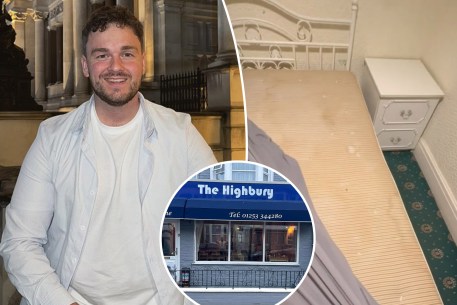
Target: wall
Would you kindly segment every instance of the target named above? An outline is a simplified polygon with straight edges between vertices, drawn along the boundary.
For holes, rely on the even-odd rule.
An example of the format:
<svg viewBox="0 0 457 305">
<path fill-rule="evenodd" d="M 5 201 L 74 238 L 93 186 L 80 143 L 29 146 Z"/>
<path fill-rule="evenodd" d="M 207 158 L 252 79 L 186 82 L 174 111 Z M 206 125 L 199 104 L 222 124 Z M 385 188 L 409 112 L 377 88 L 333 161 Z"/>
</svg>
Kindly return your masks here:
<svg viewBox="0 0 457 305">
<path fill-rule="evenodd" d="M 420 147 L 425 149 L 418 150 L 415 154 L 422 168 L 440 208 L 442 214 L 455 240 L 457 240 L 457 200 L 455 196 L 457 192 L 457 136 L 456 132 L 457 128 L 457 62 L 455 58 L 457 51 L 457 34 L 456 30 L 457 22 L 455 18 L 457 11 L 457 2 L 448 0 L 441 0 L 434 13 L 441 18 L 437 18 L 433 35 L 429 35 L 429 43 L 422 58 L 446 95 L 438 107 L 421 140 Z"/>
<path fill-rule="evenodd" d="M 0 112 L 0 138 L 0 166 L 20 166 L 30 146 L 35 138 L 39 125 L 44 119 L 49 117 L 51 114 L 35 112 L 37 113 L 5 112 Z"/>
<path fill-rule="evenodd" d="M 359 4 L 359 10 L 358 19 L 356 27 L 354 52 L 352 70 L 360 78 L 363 65 L 363 61 L 365 57 L 408 58 L 421 58 L 427 46 L 428 40 L 434 31 L 434 27 L 437 18 L 434 7 L 432 2 L 421 0 L 407 0 L 403 1 L 387 0 L 380 1 L 362 0 Z"/>
</svg>

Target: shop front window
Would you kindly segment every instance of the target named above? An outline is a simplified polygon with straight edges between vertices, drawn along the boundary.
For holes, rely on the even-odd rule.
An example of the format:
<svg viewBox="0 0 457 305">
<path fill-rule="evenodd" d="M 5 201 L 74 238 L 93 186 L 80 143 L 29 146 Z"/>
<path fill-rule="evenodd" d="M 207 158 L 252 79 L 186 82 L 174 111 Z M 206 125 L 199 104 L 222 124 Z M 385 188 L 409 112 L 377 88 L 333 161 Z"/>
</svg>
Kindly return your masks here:
<svg viewBox="0 0 457 305">
<path fill-rule="evenodd" d="M 280 222 L 250 222 L 196 221 L 196 237 L 197 261 L 220 261 L 243 262 L 270 262 L 274 263 L 283 262 L 297 262 L 298 227 L 298 223 Z"/>
<path fill-rule="evenodd" d="M 231 256 L 230 254 L 231 261 L 262 261 L 263 251 L 263 224 L 250 224 L 242 222 L 231 223 Z"/>
<path fill-rule="evenodd" d="M 287 223 L 267 223 L 265 227 L 266 236 L 265 249 L 265 261 L 276 262 L 296 262 L 297 244 L 297 232 L 298 232 L 296 224 Z"/>
<path fill-rule="evenodd" d="M 228 257 L 228 228 L 229 224 L 225 222 L 205 221 L 196 222 L 196 229 L 197 251 L 197 260 L 202 261 L 227 261 Z"/>
</svg>

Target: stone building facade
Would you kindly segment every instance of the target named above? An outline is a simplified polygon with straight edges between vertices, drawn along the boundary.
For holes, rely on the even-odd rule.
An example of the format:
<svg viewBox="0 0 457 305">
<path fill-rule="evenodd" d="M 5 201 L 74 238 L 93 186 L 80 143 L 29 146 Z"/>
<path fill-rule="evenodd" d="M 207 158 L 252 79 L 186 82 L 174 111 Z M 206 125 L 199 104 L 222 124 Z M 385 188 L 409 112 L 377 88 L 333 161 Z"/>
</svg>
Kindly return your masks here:
<svg viewBox="0 0 457 305">
<path fill-rule="evenodd" d="M 210 63 L 216 59 L 218 54 L 218 0 L 183 1 L 179 0 L 129 0 L 107 1 L 94 0 L 86 1 L 67 0 L 47 1 L 17 1 L 6 1 L 6 7 L 12 17 L 12 25 L 16 32 L 16 44 L 23 49 L 29 61 L 28 68 L 34 78 L 32 82 L 32 94 L 36 101 L 43 106 L 45 110 L 57 110 L 62 107 L 76 106 L 87 99 L 90 93 L 90 87 L 87 79 L 83 76 L 80 65 L 82 43 L 80 34 L 86 19 L 93 10 L 104 5 L 122 5 L 131 9 L 143 24 L 145 29 L 146 72 L 144 78 L 142 89 L 148 92 L 157 89 L 158 76 L 189 71 L 197 68 L 206 69 Z M 236 63 L 232 41 L 231 50 L 233 54 L 232 63 Z M 226 18 L 224 13 L 221 18 Z"/>
</svg>

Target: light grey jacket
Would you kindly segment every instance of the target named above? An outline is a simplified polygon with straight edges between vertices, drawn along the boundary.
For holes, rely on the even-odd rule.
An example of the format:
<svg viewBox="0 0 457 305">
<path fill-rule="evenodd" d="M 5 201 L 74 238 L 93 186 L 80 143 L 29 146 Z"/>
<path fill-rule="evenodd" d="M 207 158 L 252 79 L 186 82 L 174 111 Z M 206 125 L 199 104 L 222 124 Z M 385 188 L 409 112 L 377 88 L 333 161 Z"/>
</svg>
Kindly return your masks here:
<svg viewBox="0 0 457 305">
<path fill-rule="evenodd" d="M 11 202 L 6 211 L 6 224 L 0 248 L 10 280 L 24 297 L 21 304 L 63 305 L 72 303 L 73 299 L 67 291 L 81 254 L 90 220 L 95 198 L 97 191 L 97 178 L 93 140 L 89 131 L 91 105 L 93 98 L 68 114 L 51 118 L 41 124 L 36 138 L 24 160 Z M 212 151 L 192 124 L 189 115 L 180 113 L 149 102 L 140 95 L 141 106 L 144 112 L 143 134 L 139 159 L 139 191 L 142 208 L 143 240 L 149 267 L 159 295 L 157 304 L 183 304 L 184 299 L 171 280 L 162 261 L 161 244 L 161 221 L 171 196 L 182 182 L 197 171 L 216 162 Z"/>
</svg>

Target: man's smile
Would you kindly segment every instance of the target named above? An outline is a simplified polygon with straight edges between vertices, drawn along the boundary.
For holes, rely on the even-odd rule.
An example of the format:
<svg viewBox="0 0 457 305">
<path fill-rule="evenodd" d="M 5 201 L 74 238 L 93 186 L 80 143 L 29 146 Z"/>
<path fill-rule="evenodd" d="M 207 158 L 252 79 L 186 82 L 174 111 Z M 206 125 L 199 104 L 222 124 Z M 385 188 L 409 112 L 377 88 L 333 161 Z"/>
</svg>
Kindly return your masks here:
<svg viewBox="0 0 457 305">
<path fill-rule="evenodd" d="M 114 75 L 110 74 L 112 75 L 107 75 L 102 77 L 103 80 L 109 84 L 112 85 L 116 86 L 117 85 L 121 85 L 125 83 L 129 80 L 129 76 L 122 74 L 124 75 Z"/>
<path fill-rule="evenodd" d="M 105 80 L 109 81 L 107 82 L 111 82 L 118 83 L 123 82 L 127 80 L 126 78 L 106 78 Z"/>
</svg>

